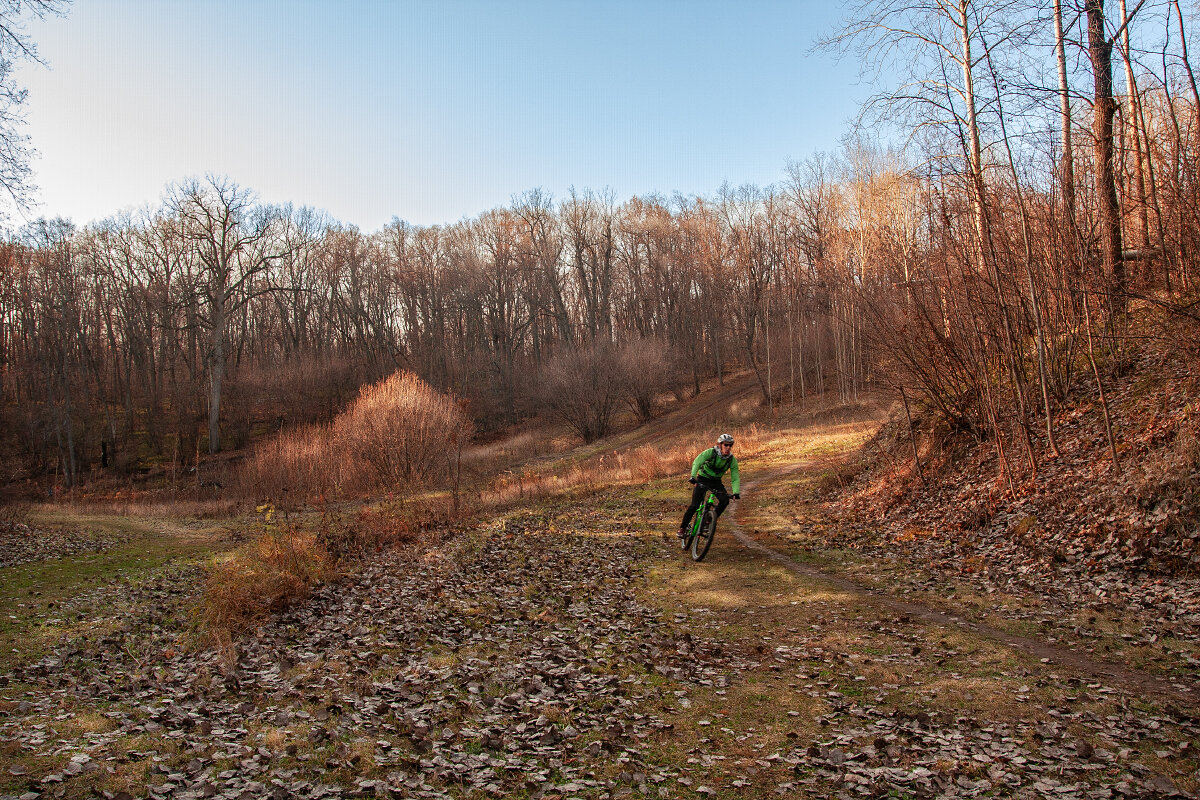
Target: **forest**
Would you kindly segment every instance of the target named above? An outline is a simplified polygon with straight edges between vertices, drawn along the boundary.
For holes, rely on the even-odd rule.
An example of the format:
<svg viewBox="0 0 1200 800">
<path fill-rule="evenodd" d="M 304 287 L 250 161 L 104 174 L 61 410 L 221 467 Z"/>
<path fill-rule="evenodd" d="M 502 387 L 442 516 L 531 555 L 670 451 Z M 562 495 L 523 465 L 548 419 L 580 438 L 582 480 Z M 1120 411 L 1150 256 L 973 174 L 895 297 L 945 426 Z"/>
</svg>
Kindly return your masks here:
<svg viewBox="0 0 1200 800">
<path fill-rule="evenodd" d="M 863 3 L 856 22 L 824 44 L 881 71 L 906 70 L 864 110 L 863 128 L 838 151 L 791 162 L 775 185 L 727 185 L 714 197 L 648 196 L 619 201 L 609 191 L 579 190 L 557 199 L 537 188 L 515 195 L 510 205 L 446 225 L 414 226 L 401 220 L 368 234 L 309 209 L 265 204 L 230 177 L 188 178 L 169 187 L 158 204 L 80 228 L 61 218 L 28 224 L 0 249 L 0 374 L 9 479 L 71 487 L 98 468 L 127 473 L 159 462 L 194 468 L 201 455 L 245 446 L 264 433 L 331 418 L 366 384 L 402 368 L 461 399 L 482 431 L 559 408 L 585 441 L 607 433 L 617 406 L 649 419 L 655 396 L 667 390 L 682 398 L 735 364 L 753 369 L 767 404 L 831 392 L 850 400 L 865 386 L 884 388 L 1002 450 L 1005 471 L 1027 475 L 1054 446 L 1055 408 L 1081 382 L 1100 395 L 1141 337 L 1160 335 L 1137 326 L 1131 308 L 1152 307 L 1183 323 L 1180 347 L 1196 345 L 1195 285 L 1200 234 L 1200 99 L 1188 52 L 1188 18 L 1178 2 L 1069 10 L 1054 4 Z M 905 134 L 904 147 L 886 146 L 870 130 Z"/>
<path fill-rule="evenodd" d="M 1200 776 L 1200 91 L 1190 58 L 1197 8 L 1176 0 L 849 0 L 844 23 L 815 46 L 857 66 L 875 93 L 835 149 L 779 164 L 778 179 L 693 194 L 515 187 L 507 202 L 441 225 L 393 221 L 369 232 L 304 205 L 269 202 L 233 175 L 178 176 L 154 202 L 85 224 L 44 217 L 5 231 L 0 256 L 0 799 L 411 798 L 482 800 L 1051 797 L 1096 800 L 1197 797 Z M 39 58 L 18 17 L 64 12 L 60 0 L 0 0 L 0 198 L 29 192 L 30 158 L 13 119 L 25 97 L 11 65 Z M 437 40 L 427 3 L 367 4 Z M 599 4 L 623 21 L 656 9 L 704 16 L 723 4 Z M 531 4 L 549 17 L 565 8 L 571 46 L 586 4 Z M 745 4 L 771 20 L 780 5 Z M 554 115 L 577 107 L 554 96 Z"/>
</svg>

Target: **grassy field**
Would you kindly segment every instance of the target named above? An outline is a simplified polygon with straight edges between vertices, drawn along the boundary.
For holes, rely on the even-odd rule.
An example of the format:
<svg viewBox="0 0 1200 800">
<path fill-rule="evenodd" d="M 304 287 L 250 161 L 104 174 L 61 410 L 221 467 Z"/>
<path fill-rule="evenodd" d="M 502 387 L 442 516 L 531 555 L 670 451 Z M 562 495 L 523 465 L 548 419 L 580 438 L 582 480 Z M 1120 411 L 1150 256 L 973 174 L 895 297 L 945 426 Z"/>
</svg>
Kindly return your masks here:
<svg viewBox="0 0 1200 800">
<path fill-rule="evenodd" d="M 0 796 L 44 790 L 54 796 L 84 798 L 101 791 L 161 796 L 184 790 L 238 795 L 282 786 L 292 796 L 314 796 L 321 781 L 369 795 L 704 798 L 874 796 L 1151 796 L 1198 790 L 1197 709 L 1130 693 L 971 632 L 907 615 L 819 576 L 800 575 L 737 542 L 731 525 L 793 560 L 930 607 L 1065 644 L 1051 591 L 981 592 L 926 565 L 845 544 L 820 492 L 838 481 L 842 461 L 876 429 L 879 412 L 863 408 L 767 421 L 744 417 L 736 422 L 745 498 L 724 521 L 707 559 L 698 565 L 680 552 L 672 536 L 689 492 L 682 473 L 663 475 L 611 447 L 568 454 L 567 480 L 544 455 L 520 493 L 484 506 L 453 535 L 368 559 L 333 585 L 214 651 L 196 623 L 203 567 L 231 547 L 230 531 L 261 527 L 261 520 L 203 520 L 36 512 L 37 524 L 109 531 L 119 544 L 105 551 L 25 564 L 0 570 L 0 667 L 25 669 L 22 680 L 0 684 Z M 1121 664 L 1179 678 L 1196 673 L 1179 655 L 1192 646 L 1166 638 L 1150 660 L 1130 643 L 1129 619 L 1110 613 L 1094 620 L 1080 644 Z M 699 450 L 713 422 L 657 432 L 654 447 L 663 453 Z M 62 678 L 28 667 L 61 662 Z M 110 663 L 94 645 L 120 642 Z M 71 690 L 82 676 L 90 693 Z"/>
<path fill-rule="evenodd" d="M 96 635 L 117 625 L 122 618 L 129 598 L 122 588 L 148 581 L 168 570 L 197 566 L 230 546 L 228 522 L 217 521 L 82 514 L 61 510 L 44 510 L 33 514 L 32 521 L 43 528 L 70 527 L 106 534 L 121 542 L 108 550 L 35 561 L 0 569 L 0 672 L 12 668 L 15 664 L 37 660 L 56 644 L 85 635 Z"/>
</svg>

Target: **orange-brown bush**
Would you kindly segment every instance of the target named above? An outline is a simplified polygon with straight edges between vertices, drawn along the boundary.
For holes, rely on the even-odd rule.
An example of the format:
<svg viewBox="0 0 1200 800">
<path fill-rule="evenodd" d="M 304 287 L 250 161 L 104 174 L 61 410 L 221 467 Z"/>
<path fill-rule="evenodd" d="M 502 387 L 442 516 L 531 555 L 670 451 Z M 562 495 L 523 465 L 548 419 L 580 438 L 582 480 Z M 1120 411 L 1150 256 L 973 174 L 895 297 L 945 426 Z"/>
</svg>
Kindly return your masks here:
<svg viewBox="0 0 1200 800">
<path fill-rule="evenodd" d="M 316 535 L 276 521 L 274 507 L 262 507 L 263 531 L 252 541 L 212 568 L 205 582 L 203 617 L 207 630 L 219 637 L 225 632 L 244 631 L 271 613 L 306 596 L 312 587 L 332 576 L 335 564 L 320 543 Z"/>
<path fill-rule="evenodd" d="M 381 480 L 388 483 L 417 481 L 440 483 L 452 478 L 462 448 L 470 438 L 472 431 L 471 423 L 459 405 L 452 397 L 438 392 L 412 373 L 403 370 L 376 384 L 364 388 L 354 403 L 333 422 L 334 437 L 353 459 L 371 466 Z"/>
<path fill-rule="evenodd" d="M 336 496 L 342 493 L 346 466 L 334 443 L 330 425 L 314 425 L 295 430 L 282 432 L 269 441 L 260 444 L 243 464 L 238 474 L 239 490 L 244 497 L 272 498 L 281 503 L 290 497 L 298 501 L 317 495 Z"/>
<path fill-rule="evenodd" d="M 410 372 L 399 372 L 376 384 L 362 389 L 357 399 L 329 425 L 318 425 L 279 434 L 274 440 L 259 447 L 242 468 L 240 480 L 243 493 L 251 496 L 301 499 L 318 496 L 340 496 L 386 489 L 400 483 L 443 485 L 457 481 L 458 457 L 473 432 L 470 420 L 455 399 L 436 391 Z"/>
</svg>

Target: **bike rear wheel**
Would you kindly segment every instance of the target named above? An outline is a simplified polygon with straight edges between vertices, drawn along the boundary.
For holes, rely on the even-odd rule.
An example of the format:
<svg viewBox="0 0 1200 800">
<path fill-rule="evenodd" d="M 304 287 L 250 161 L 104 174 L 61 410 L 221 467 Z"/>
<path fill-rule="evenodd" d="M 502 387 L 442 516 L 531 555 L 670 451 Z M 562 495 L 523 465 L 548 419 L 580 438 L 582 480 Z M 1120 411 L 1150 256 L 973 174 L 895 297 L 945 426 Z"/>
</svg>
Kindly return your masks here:
<svg viewBox="0 0 1200 800">
<path fill-rule="evenodd" d="M 711 507 L 705 510 L 698 533 L 691 541 L 691 554 L 694 561 L 699 562 L 705 557 L 715 535 L 716 513 Z"/>
</svg>

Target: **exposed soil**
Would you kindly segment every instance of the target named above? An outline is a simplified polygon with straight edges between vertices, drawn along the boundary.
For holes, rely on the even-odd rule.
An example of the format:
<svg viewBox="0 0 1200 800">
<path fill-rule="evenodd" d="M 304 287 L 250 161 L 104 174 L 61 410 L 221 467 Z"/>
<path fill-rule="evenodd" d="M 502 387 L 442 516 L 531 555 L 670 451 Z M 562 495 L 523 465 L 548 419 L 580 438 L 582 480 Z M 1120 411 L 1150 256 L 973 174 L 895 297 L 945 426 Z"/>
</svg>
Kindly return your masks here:
<svg viewBox="0 0 1200 800">
<path fill-rule="evenodd" d="M 1123 664 L 1097 659 L 1077 650 L 1056 645 L 1048 641 L 1014 634 L 985 623 L 972 620 L 969 614 L 954 614 L 894 596 L 884 591 L 862 585 L 839 575 L 801 562 L 765 542 L 748 535 L 730 514 L 728 523 L 735 538 L 748 548 L 784 565 L 793 572 L 832 584 L 842 591 L 868 598 L 894 611 L 945 627 L 956 627 L 997 641 L 1040 659 L 1044 663 L 1064 667 L 1081 676 L 1101 680 L 1135 694 L 1158 697 L 1164 701 L 1180 703 L 1187 707 L 1196 707 L 1200 702 L 1200 680 L 1183 682 L 1169 680 L 1148 672 L 1129 668 Z M 744 485 L 748 491 L 771 481 L 777 473 Z M 815 461 L 789 468 L 788 472 L 815 467 Z M 1189 587 L 1200 599 L 1200 587 Z"/>
</svg>

